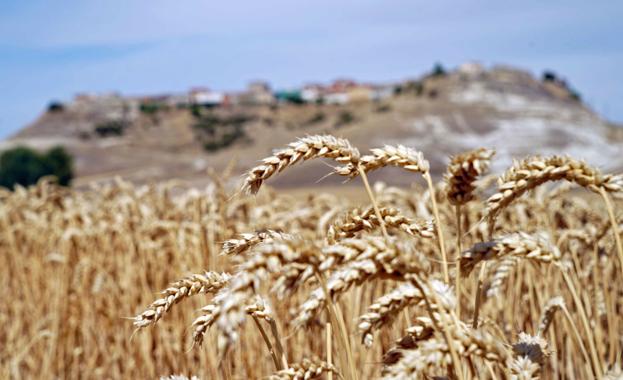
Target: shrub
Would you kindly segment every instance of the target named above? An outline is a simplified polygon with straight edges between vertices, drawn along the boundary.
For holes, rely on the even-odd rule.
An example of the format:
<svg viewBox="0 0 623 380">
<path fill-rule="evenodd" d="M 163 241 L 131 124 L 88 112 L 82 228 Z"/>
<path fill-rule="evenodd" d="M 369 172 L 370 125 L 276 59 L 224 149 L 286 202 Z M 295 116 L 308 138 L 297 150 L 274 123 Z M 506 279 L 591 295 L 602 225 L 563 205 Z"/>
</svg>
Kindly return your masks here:
<svg viewBox="0 0 623 380">
<path fill-rule="evenodd" d="M 555 82 L 557 81 L 557 77 L 555 73 L 553 71 L 547 70 L 543 72 L 542 79 L 543 82 Z"/>
<path fill-rule="evenodd" d="M 323 121 L 326 119 L 326 116 L 324 112 L 321 111 L 317 111 L 308 121 L 307 119 L 306 125 L 310 125 L 322 122 Z"/>
<path fill-rule="evenodd" d="M 275 123 L 274 119 L 270 117 L 265 117 L 261 119 L 263 124 L 265 124 L 267 126 L 272 127 Z"/>
<path fill-rule="evenodd" d="M 201 108 L 200 106 L 196 104 L 192 104 L 190 107 L 191 114 L 196 118 L 201 118 L 202 116 Z"/>
<path fill-rule="evenodd" d="M 380 104 L 375 108 L 375 112 L 379 113 L 383 113 L 388 112 L 391 110 L 391 105 L 389 104 Z"/>
<path fill-rule="evenodd" d="M 107 121 L 99 124 L 95 126 L 94 132 L 100 137 L 120 136 L 123 135 L 125 130 L 127 126 L 126 122 L 119 120 L 110 120 L 112 121 Z"/>
<path fill-rule="evenodd" d="M 238 140 L 246 136 L 244 129 L 240 126 L 234 126 L 227 131 L 222 133 L 218 137 L 205 142 L 203 145 L 205 150 L 212 152 L 216 151 L 220 149 L 228 147 L 234 143 Z"/>
<path fill-rule="evenodd" d="M 198 120 L 193 126 L 194 129 L 199 131 L 210 135 L 214 135 L 216 130 L 217 126 L 222 123 L 221 119 L 216 116 L 210 114 L 208 115 L 198 117 Z"/>
<path fill-rule="evenodd" d="M 354 115 L 349 111 L 345 110 L 343 110 L 338 114 L 336 124 L 335 126 L 336 128 L 352 123 L 355 119 Z"/>
<path fill-rule="evenodd" d="M 25 186 L 35 184 L 42 176 L 52 175 L 56 177 L 60 185 L 67 186 L 73 177 L 73 158 L 61 147 L 55 147 L 43 154 L 41 154 L 27 147 L 17 147 L 4 151 L 0 156 L 0 186 L 12 188 L 17 184 Z"/>
<path fill-rule="evenodd" d="M 139 109 L 141 112 L 147 115 L 154 115 L 160 111 L 166 108 L 167 107 L 163 104 L 155 102 L 144 102 L 140 104 Z"/>
<path fill-rule="evenodd" d="M 542 81 L 552 83 L 567 90 L 569 98 L 577 102 L 582 102 L 581 94 L 576 90 L 569 85 L 566 80 L 561 77 L 557 76 L 554 72 L 549 70 L 545 70 L 542 75 Z"/>
<path fill-rule="evenodd" d="M 73 157 L 62 147 L 58 146 L 50 149 L 43 157 L 44 165 L 49 173 L 48 174 L 54 175 L 57 179 L 59 184 L 66 186 L 68 185 L 73 177 Z"/>
<path fill-rule="evenodd" d="M 64 111 L 65 107 L 63 103 L 57 101 L 53 101 L 51 102 L 50 102 L 47 109 L 49 113 L 55 113 Z"/>
<path fill-rule="evenodd" d="M 444 76 L 447 74 L 446 70 L 441 63 L 437 62 L 435 64 L 431 73 L 431 76 L 435 77 L 438 76 Z"/>
<path fill-rule="evenodd" d="M 396 88 L 396 94 L 407 93 L 414 94 L 418 96 L 422 95 L 424 88 L 423 83 L 420 81 L 415 81 L 411 80 L 406 82 L 402 85 Z"/>
<path fill-rule="evenodd" d="M 201 116 L 193 126 L 198 135 L 199 140 L 207 151 L 213 152 L 231 145 L 240 139 L 247 137 L 244 128 L 244 124 L 254 119 L 246 114 L 236 114 L 229 116 L 219 116 L 211 113 L 206 115 Z"/>
</svg>

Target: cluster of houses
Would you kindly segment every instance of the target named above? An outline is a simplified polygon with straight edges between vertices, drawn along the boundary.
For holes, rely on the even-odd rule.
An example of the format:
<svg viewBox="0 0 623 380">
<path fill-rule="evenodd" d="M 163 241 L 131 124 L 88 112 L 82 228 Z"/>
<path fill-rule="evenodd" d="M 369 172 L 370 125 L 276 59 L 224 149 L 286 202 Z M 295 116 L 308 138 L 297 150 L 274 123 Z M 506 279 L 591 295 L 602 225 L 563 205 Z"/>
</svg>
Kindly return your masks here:
<svg viewBox="0 0 623 380">
<path fill-rule="evenodd" d="M 329 85 L 315 84 L 309 84 L 297 89 L 273 91 L 268 83 L 260 81 L 250 83 L 245 91 L 239 92 L 227 92 L 213 91 L 207 88 L 192 88 L 187 95 L 186 103 L 209 106 L 230 105 L 270 105 L 278 103 L 288 103 L 337 104 L 344 104 L 380 100 L 393 96 L 396 87 L 392 85 L 380 85 L 362 84 L 352 80 L 336 80 Z"/>
<path fill-rule="evenodd" d="M 340 105 L 363 102 L 377 101 L 391 97 L 395 93 L 396 85 L 376 85 L 359 83 L 353 80 L 339 79 L 327 85 L 317 84 L 309 84 L 299 88 L 288 90 L 274 91 L 268 83 L 263 81 L 251 82 L 244 91 L 234 92 L 215 91 L 205 87 L 199 87 L 191 88 L 187 93 L 137 97 L 127 98 L 115 93 L 105 94 L 77 94 L 73 102 L 75 106 L 100 105 L 119 105 L 123 102 L 131 114 L 143 104 L 156 104 L 179 107 L 196 105 L 205 106 L 255 105 L 272 105 L 280 103 L 315 104 L 331 104 Z"/>
</svg>

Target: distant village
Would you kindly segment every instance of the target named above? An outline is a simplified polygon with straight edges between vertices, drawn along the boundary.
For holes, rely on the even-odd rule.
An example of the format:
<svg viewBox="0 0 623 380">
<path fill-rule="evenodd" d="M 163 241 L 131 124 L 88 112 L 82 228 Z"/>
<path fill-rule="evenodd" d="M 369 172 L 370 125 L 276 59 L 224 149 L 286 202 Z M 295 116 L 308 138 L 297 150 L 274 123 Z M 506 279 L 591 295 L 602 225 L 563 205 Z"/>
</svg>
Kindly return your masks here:
<svg viewBox="0 0 623 380">
<path fill-rule="evenodd" d="M 236 92 L 229 92 L 212 90 L 207 87 L 192 87 L 188 92 L 179 94 L 164 94 L 152 96 L 130 97 L 124 97 L 117 93 L 94 94 L 86 93 L 77 94 L 68 106 L 78 108 L 91 106 L 98 104 L 106 108 L 110 108 L 120 103 L 124 103 L 130 108 L 129 112 L 138 111 L 141 106 L 152 105 L 161 105 L 175 107 L 203 106 L 208 107 L 249 106 L 273 105 L 281 103 L 304 104 L 326 104 L 341 105 L 360 102 L 377 101 L 389 98 L 396 93 L 398 85 L 381 85 L 362 83 L 348 79 L 338 79 L 327 85 L 317 84 L 309 84 L 297 89 L 275 91 L 267 81 L 256 81 L 249 83 L 245 90 Z"/>
<path fill-rule="evenodd" d="M 254 81 L 248 84 L 246 89 L 239 91 L 219 91 L 204 87 L 194 87 L 183 93 L 176 93 L 147 96 L 124 96 L 118 93 L 79 93 L 68 103 L 51 102 L 48 108 L 49 112 L 67 108 L 75 111 L 101 115 L 107 119 L 133 120 L 142 112 L 147 113 L 154 112 L 162 108 L 189 108 L 193 107 L 222 108 L 241 106 L 273 106 L 281 104 L 312 104 L 343 105 L 370 102 L 379 102 L 406 91 L 433 98 L 439 93 L 435 83 L 437 78 L 448 76 L 462 80 L 492 76 L 504 81 L 514 80 L 518 77 L 533 78 L 529 73 L 501 66 L 488 70 L 477 62 L 468 62 L 447 73 L 442 64 L 436 64 L 431 71 L 418 79 L 389 84 L 379 84 L 363 83 L 350 79 L 337 79 L 328 84 L 310 83 L 297 88 L 285 90 L 274 90 L 267 81 Z M 551 93 L 561 98 L 571 97 L 579 101 L 579 95 L 552 72 L 545 71 L 541 79 Z"/>
</svg>

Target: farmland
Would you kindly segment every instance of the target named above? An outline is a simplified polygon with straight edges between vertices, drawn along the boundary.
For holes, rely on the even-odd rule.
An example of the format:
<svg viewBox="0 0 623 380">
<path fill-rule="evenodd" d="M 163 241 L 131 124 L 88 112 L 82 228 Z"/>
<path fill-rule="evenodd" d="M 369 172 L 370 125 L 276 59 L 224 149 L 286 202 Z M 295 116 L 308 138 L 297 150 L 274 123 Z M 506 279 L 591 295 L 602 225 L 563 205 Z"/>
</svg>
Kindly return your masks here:
<svg viewBox="0 0 623 380">
<path fill-rule="evenodd" d="M 623 254 L 620 238 L 623 177 L 598 171 L 589 164 L 567 156 L 524 157 L 502 173 L 488 172 L 496 158 L 494 150 L 478 149 L 453 157 L 443 178 L 435 182 L 424 154 L 396 144 L 361 152 L 345 140 L 327 136 L 307 136 L 281 148 L 248 171 L 242 182 L 227 169 L 208 172 L 206 188 L 191 188 L 174 181 L 139 186 L 120 180 L 80 190 L 63 188 L 44 178 L 35 186 L 0 192 L 0 277 L 3 299 L 0 310 L 0 378 L 155 378 L 179 375 L 204 379 L 288 378 L 400 379 L 417 378 L 498 379 L 621 378 L 623 283 Z M 270 180 L 312 160 L 326 160 L 326 171 L 357 185 L 348 191 L 319 191 L 312 187 L 295 193 L 270 188 Z M 367 174 L 392 167 L 413 177 L 411 187 L 394 187 L 391 182 L 369 181 Z"/>
</svg>

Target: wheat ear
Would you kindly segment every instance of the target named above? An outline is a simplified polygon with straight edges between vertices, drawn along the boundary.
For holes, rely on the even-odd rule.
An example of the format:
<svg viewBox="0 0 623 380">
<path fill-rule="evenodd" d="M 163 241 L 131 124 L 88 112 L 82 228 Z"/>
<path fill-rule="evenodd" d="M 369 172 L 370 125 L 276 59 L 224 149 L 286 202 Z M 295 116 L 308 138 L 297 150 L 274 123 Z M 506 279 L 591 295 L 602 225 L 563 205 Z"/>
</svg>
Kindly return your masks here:
<svg viewBox="0 0 623 380">
<path fill-rule="evenodd" d="M 486 297 L 494 297 L 499 294 L 501 288 L 513 269 L 516 267 L 520 260 L 520 257 L 516 256 L 508 256 L 501 259 L 499 263 L 495 268 L 490 282 L 486 292 Z"/>
<path fill-rule="evenodd" d="M 465 276 L 469 274 L 478 263 L 489 260 L 499 260 L 509 256 L 513 256 L 528 259 L 539 262 L 549 263 L 560 260 L 560 253 L 556 247 L 550 243 L 548 238 L 544 235 L 530 235 L 522 232 L 518 232 L 501 237 L 492 241 L 477 243 L 468 250 L 462 253 L 460 261 L 460 268 L 461 274 Z"/>
<path fill-rule="evenodd" d="M 254 246 L 259 244 L 268 240 L 290 240 L 294 238 L 291 235 L 271 230 L 266 230 L 264 231 L 260 231 L 253 233 L 244 233 L 240 235 L 240 238 L 236 239 L 231 239 L 224 242 L 222 248 L 222 254 L 227 255 L 240 255 Z"/>
<path fill-rule="evenodd" d="M 246 193 L 256 194 L 265 180 L 302 160 L 306 160 L 321 157 L 334 159 L 339 163 L 356 165 L 360 157 L 359 151 L 350 144 L 347 140 L 338 138 L 328 135 L 314 135 L 298 139 L 298 140 L 289 144 L 287 148 L 274 151 L 272 156 L 263 159 L 262 164 L 250 170 L 244 182 L 243 189 Z"/>
<path fill-rule="evenodd" d="M 316 359 L 304 359 L 302 362 L 293 364 L 289 367 L 277 372 L 267 378 L 270 380 L 305 380 L 318 378 L 325 373 L 331 373 L 336 375 L 340 378 L 342 378 L 336 367 L 329 363 Z"/>
<path fill-rule="evenodd" d="M 487 200 L 487 217 L 491 234 L 493 231 L 495 219 L 499 212 L 525 193 L 549 181 L 566 180 L 587 188 L 592 191 L 599 192 L 601 188 L 606 192 L 623 192 L 623 175 L 603 175 L 597 170 L 583 162 L 564 156 L 553 156 L 544 158 L 536 155 L 517 162 L 498 179 L 498 191 Z"/>
<path fill-rule="evenodd" d="M 402 285 L 377 299 L 373 304 L 368 307 L 367 313 L 359 317 L 359 321 L 358 328 L 362 336 L 362 342 L 368 347 L 372 345 L 374 330 L 378 330 L 392 322 L 403 309 L 411 305 L 417 304 L 423 301 L 423 297 L 420 291 L 416 287 L 409 283 L 401 284 Z"/>
<path fill-rule="evenodd" d="M 481 176 L 488 170 L 491 158 L 495 155 L 495 151 L 483 148 L 482 148 L 460 154 L 452 158 L 444 177 L 446 185 L 446 196 L 449 202 L 453 205 L 463 205 L 470 201 L 474 198 L 475 182 Z"/>
<path fill-rule="evenodd" d="M 333 223 L 329 228 L 327 232 L 327 239 L 330 243 L 342 239 L 352 237 L 362 231 L 370 231 L 380 226 L 380 222 L 373 207 L 364 210 L 356 209 L 351 210 L 339 220 Z M 378 209 L 383 221 L 387 227 L 399 229 L 412 236 L 417 236 L 423 238 L 430 238 L 434 237 L 434 220 L 419 222 L 411 219 L 401 214 L 396 208 L 383 207 Z"/>
<path fill-rule="evenodd" d="M 557 311 L 561 310 L 566 307 L 563 298 L 559 296 L 551 298 L 545 305 L 541 314 L 540 320 L 538 328 L 538 335 L 543 336 L 546 334 L 550 326 Z"/>
<path fill-rule="evenodd" d="M 382 148 L 371 149 L 372 155 L 363 156 L 356 165 L 351 163 L 334 170 L 338 174 L 353 177 L 359 174 L 364 173 L 387 166 L 396 166 L 415 173 L 421 173 L 427 183 L 431 197 L 431 201 L 435 218 L 438 224 L 436 229 L 440 251 L 442 256 L 444 276 L 444 281 L 449 282 L 448 262 L 442 228 L 437 205 L 434 187 L 430 173 L 430 166 L 429 161 L 425 160 L 422 153 L 411 148 L 400 145 L 394 146 L 390 145 L 386 145 Z"/>
<path fill-rule="evenodd" d="M 460 253 L 462 250 L 462 233 L 461 229 L 462 225 L 462 206 L 474 199 L 475 181 L 488 170 L 491 159 L 496 151 L 482 148 L 463 153 L 452 158 L 444 177 L 446 188 L 446 198 L 455 208 L 457 234 L 457 252 L 456 265 L 455 286 L 457 297 L 460 297 L 461 291 L 461 277 L 459 274 Z M 457 315 L 460 319 L 461 311 L 461 302 L 457 302 Z"/>
<path fill-rule="evenodd" d="M 503 365 L 510 359 L 509 353 L 494 337 L 484 332 L 471 329 L 463 324 L 457 325 L 451 323 L 443 327 L 447 332 L 451 340 L 449 343 L 440 337 L 438 333 L 429 339 L 417 342 L 415 348 L 402 350 L 400 359 L 392 365 L 385 367 L 383 371 L 383 379 L 426 378 L 427 372 L 435 368 L 446 368 L 452 364 L 449 345 L 452 345 L 460 357 L 471 359 L 477 357 Z"/>
<path fill-rule="evenodd" d="M 163 297 L 153 302 L 145 311 L 134 318 L 134 325 L 138 328 L 143 328 L 156 323 L 159 320 L 176 304 L 189 297 L 199 294 L 215 293 L 227 285 L 231 277 L 228 273 L 206 272 L 202 274 L 194 274 L 177 281 L 170 284 L 168 288 L 162 291 Z"/>
</svg>

